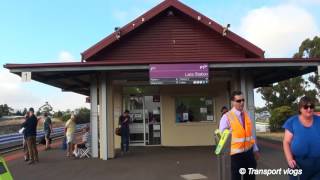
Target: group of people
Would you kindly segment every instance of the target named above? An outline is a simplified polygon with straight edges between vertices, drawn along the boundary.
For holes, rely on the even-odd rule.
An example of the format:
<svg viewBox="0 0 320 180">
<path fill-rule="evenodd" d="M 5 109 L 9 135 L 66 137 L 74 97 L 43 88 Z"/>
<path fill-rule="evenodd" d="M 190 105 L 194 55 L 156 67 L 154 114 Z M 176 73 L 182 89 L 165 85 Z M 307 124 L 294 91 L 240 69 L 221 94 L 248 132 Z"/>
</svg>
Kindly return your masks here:
<svg viewBox="0 0 320 180">
<path fill-rule="evenodd" d="M 293 169 L 297 168 L 302 169 L 302 173 L 299 179 L 314 180 L 320 180 L 320 117 L 314 114 L 315 102 L 310 98 L 305 96 L 300 99 L 298 106 L 299 114 L 291 117 L 287 120 L 283 126 L 285 132 L 283 142 L 283 147 L 288 166 Z M 231 130 L 231 143 L 230 147 L 231 163 L 231 174 L 232 180 L 240 180 L 242 176 L 239 171 L 242 168 L 257 168 L 257 161 L 260 157 L 259 148 L 258 148 L 252 121 L 244 108 L 245 100 L 241 91 L 234 91 L 231 96 L 231 101 L 232 107 L 229 111 L 225 106 L 221 109 L 222 115 L 219 128 L 222 132 L 226 129 Z M 25 160 L 32 164 L 39 161 L 36 145 L 36 132 L 38 120 L 34 113 L 34 109 L 30 108 L 26 116 L 26 121 L 21 125 L 24 129 L 25 147 Z M 72 114 L 70 119 L 65 123 L 65 133 L 67 144 L 67 157 L 78 156 L 78 148 L 89 147 L 89 127 L 84 128 L 84 132 L 81 144 L 75 144 L 75 133 L 76 127 L 75 116 Z M 129 151 L 129 140 L 130 134 L 129 129 L 129 125 L 131 121 L 128 110 L 125 110 L 123 114 L 119 117 L 119 125 L 121 137 L 121 150 L 124 154 Z M 52 130 L 52 126 L 51 119 L 45 113 L 44 127 L 46 143 L 46 149 L 50 149 L 49 141 Z M 243 180 L 255 180 L 255 175 L 247 173 L 243 175 Z M 290 176 L 290 180 L 298 177 Z"/>
<path fill-rule="evenodd" d="M 39 162 L 38 152 L 37 147 L 36 141 L 37 133 L 37 128 L 38 122 L 41 118 L 37 117 L 34 113 L 34 109 L 32 107 L 26 112 L 25 117 L 25 121 L 21 124 L 21 132 L 24 136 L 23 140 L 24 160 L 30 164 L 34 164 L 35 162 Z M 53 131 L 51 118 L 49 117 L 47 112 L 45 112 L 44 115 L 43 125 L 45 145 L 45 150 L 51 149 L 50 144 L 50 135 Z"/>
<path fill-rule="evenodd" d="M 40 161 L 39 159 L 36 141 L 37 133 L 37 128 L 38 122 L 41 118 L 37 117 L 34 112 L 34 110 L 31 106 L 25 115 L 25 121 L 22 123 L 20 132 L 23 133 L 23 142 L 24 160 L 29 164 L 33 164 Z M 83 130 L 83 134 L 81 142 L 77 144 L 75 140 L 75 133 L 76 127 L 75 116 L 71 113 L 71 118 L 66 122 L 65 127 L 65 135 L 67 143 L 67 156 L 69 157 L 73 156 L 78 157 L 79 155 L 79 148 L 84 148 L 89 147 L 89 133 L 90 127 L 86 126 Z M 43 117 L 43 126 L 45 145 L 45 150 L 51 149 L 50 145 L 51 141 L 51 134 L 53 131 L 52 121 L 47 112 L 44 112 Z"/>
<path fill-rule="evenodd" d="M 301 169 L 302 173 L 299 178 L 302 180 L 320 180 L 320 117 L 314 114 L 315 102 L 310 98 L 305 96 L 300 99 L 298 106 L 299 114 L 289 118 L 283 126 L 285 132 L 283 142 L 283 147 L 288 166 L 293 169 Z M 244 167 L 248 173 L 248 168 L 257 168 L 257 161 L 260 157 L 259 148 L 258 148 L 252 121 L 247 113 L 244 109 L 245 100 L 241 91 L 234 91 L 231 96 L 231 100 L 232 108 L 228 111 L 226 107 L 221 110 L 223 114 L 220 121 L 219 129 L 222 131 L 226 129 L 231 130 L 231 143 L 230 147 L 231 165 L 231 176 L 232 180 L 242 180 L 239 170 Z M 245 173 L 243 176 L 243 180 L 252 180 L 256 179 L 254 174 Z M 298 179 L 298 176 L 290 176 L 290 180 Z"/>
</svg>

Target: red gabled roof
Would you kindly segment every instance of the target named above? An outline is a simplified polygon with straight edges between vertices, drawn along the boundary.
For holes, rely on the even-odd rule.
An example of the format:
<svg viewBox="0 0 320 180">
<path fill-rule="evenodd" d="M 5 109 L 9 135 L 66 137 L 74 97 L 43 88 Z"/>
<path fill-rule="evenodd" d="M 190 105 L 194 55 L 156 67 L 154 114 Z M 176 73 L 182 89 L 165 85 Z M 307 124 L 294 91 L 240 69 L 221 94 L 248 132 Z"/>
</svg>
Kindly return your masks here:
<svg viewBox="0 0 320 180">
<path fill-rule="evenodd" d="M 170 7 L 174 7 L 192 18 L 196 21 L 199 21 L 205 25 L 213 30 L 222 34 L 223 30 L 223 26 L 219 25 L 219 24 L 198 12 L 182 3 L 177 0 L 166 0 L 147 12 L 131 22 L 124 26 L 125 27 L 120 28 L 121 36 L 124 36 L 132 31 Z M 245 49 L 261 58 L 264 57 L 264 51 L 258 47 L 243 38 L 232 32 L 228 31 L 225 37 L 229 39 L 239 45 Z M 116 36 L 116 31 L 105 38 L 82 53 L 82 60 L 86 60 L 88 59 L 106 47 L 118 40 Z M 200 20 L 198 19 L 200 16 Z"/>
</svg>

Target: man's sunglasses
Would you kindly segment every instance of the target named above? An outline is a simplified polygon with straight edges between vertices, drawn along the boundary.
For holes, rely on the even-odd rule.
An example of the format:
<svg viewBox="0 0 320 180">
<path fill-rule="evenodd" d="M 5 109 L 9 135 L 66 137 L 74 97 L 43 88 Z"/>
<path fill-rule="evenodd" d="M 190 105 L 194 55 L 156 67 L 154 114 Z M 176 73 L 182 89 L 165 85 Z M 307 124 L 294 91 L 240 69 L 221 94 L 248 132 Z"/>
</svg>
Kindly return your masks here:
<svg viewBox="0 0 320 180">
<path fill-rule="evenodd" d="M 238 99 L 240 100 L 236 100 L 234 101 L 238 103 L 245 102 L 245 99 Z"/>
<path fill-rule="evenodd" d="M 306 111 L 308 108 L 313 109 L 315 108 L 315 105 L 311 104 L 312 105 L 304 105 L 303 107 Z"/>
</svg>

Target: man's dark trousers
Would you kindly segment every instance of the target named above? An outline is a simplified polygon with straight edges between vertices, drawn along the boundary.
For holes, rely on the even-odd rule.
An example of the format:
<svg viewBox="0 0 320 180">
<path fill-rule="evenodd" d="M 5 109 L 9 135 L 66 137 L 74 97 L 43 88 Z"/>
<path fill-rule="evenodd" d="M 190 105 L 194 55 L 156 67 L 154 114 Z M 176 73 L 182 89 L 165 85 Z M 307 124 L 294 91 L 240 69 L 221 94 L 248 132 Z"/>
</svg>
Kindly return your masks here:
<svg viewBox="0 0 320 180">
<path fill-rule="evenodd" d="M 241 174 L 239 173 L 239 169 L 244 168 L 245 168 L 246 172 L 243 176 L 244 177 L 243 180 L 255 180 L 255 175 L 249 175 L 249 171 L 248 168 L 252 168 L 256 169 L 257 165 L 254 155 L 252 147 L 251 149 L 245 152 L 232 155 L 231 158 L 231 174 L 232 180 L 241 180 Z"/>
</svg>

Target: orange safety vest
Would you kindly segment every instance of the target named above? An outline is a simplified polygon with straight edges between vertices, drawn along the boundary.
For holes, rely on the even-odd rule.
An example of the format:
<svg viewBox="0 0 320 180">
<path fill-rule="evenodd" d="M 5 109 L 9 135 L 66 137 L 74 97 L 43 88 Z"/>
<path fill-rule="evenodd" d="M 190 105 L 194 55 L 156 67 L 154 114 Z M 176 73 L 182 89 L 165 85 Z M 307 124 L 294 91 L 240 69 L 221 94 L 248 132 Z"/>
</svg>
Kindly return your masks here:
<svg viewBox="0 0 320 180">
<path fill-rule="evenodd" d="M 252 124 L 250 118 L 246 112 L 244 112 L 245 122 L 245 128 L 243 128 L 242 123 L 241 125 L 240 121 L 233 111 L 229 111 L 227 114 L 230 126 L 232 130 L 231 135 L 232 133 L 231 140 L 231 149 L 230 154 L 233 155 L 235 154 L 244 152 L 252 148 L 255 142 L 255 141 L 252 135 Z"/>
</svg>

